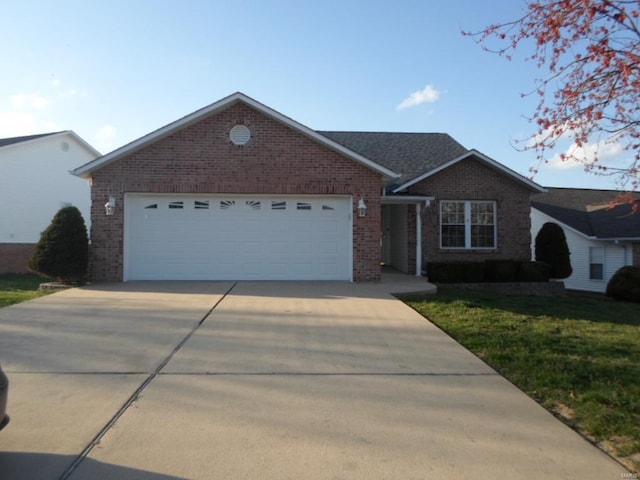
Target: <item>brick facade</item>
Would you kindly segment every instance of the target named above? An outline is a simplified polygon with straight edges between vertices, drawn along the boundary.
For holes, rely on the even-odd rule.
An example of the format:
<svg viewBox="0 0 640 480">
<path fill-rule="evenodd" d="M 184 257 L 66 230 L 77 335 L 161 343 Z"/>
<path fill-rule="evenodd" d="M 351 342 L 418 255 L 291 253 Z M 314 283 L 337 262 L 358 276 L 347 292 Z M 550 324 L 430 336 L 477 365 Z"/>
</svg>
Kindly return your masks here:
<svg viewBox="0 0 640 480">
<path fill-rule="evenodd" d="M 436 174 L 412 186 L 409 193 L 428 195 L 435 197 L 430 207 L 425 208 L 422 215 L 423 223 L 423 264 L 428 262 L 482 261 L 486 259 L 515 259 L 528 260 L 530 256 L 530 199 L 531 191 L 511 178 L 487 166 L 482 162 L 473 158 L 467 158 Z M 497 248 L 490 250 L 465 250 L 440 248 L 440 203 L 444 200 L 480 200 L 495 201 L 497 210 Z M 409 238 L 415 237 L 415 221 L 410 226 Z"/>
<path fill-rule="evenodd" d="M 0 273 L 28 273 L 29 271 L 27 264 L 35 248 L 36 244 L 28 243 L 2 243 L 0 246 Z"/>
<path fill-rule="evenodd" d="M 90 274 L 93 281 L 123 281 L 124 193 L 195 193 L 352 195 L 355 203 L 362 197 L 368 206 L 367 216 L 363 218 L 353 215 L 353 276 L 355 281 L 374 281 L 380 279 L 380 174 L 326 147 L 243 103 L 236 103 L 223 111 L 207 117 L 97 170 L 92 173 L 92 212 Z M 251 129 L 251 140 L 245 146 L 236 146 L 229 141 L 229 132 L 236 124 L 244 124 Z M 104 215 L 104 204 L 111 195 L 116 199 L 117 208 L 113 216 Z"/>
</svg>

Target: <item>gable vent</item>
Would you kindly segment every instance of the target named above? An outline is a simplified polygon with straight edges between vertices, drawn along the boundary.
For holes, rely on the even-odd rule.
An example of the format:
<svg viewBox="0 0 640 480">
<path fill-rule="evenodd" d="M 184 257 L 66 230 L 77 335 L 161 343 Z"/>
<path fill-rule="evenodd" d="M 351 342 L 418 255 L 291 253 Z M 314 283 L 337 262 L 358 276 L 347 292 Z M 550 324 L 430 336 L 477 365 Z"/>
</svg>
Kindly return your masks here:
<svg viewBox="0 0 640 480">
<path fill-rule="evenodd" d="M 238 145 L 245 145 L 249 141 L 251 136 L 250 131 L 248 127 L 244 125 L 235 125 L 231 130 L 229 135 L 231 140 L 233 144 Z"/>
</svg>

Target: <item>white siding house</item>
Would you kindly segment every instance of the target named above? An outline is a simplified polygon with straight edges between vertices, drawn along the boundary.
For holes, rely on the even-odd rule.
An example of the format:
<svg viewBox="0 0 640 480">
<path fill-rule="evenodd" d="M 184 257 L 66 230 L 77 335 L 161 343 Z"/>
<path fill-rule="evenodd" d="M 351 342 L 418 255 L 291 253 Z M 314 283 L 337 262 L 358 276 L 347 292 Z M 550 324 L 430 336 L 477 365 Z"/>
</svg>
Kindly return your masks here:
<svg viewBox="0 0 640 480">
<path fill-rule="evenodd" d="M 26 272 L 25 259 L 29 257 L 34 244 L 39 240 L 41 232 L 49 225 L 56 212 L 63 206 L 72 205 L 78 207 L 88 225 L 90 218 L 90 192 L 88 182 L 69 173 L 73 168 L 99 157 L 100 153 L 92 147 L 72 131 L 64 131 L 55 133 L 0 139 L 0 201 L 3 206 L 0 216 L 0 272 Z"/>
<path fill-rule="evenodd" d="M 608 282 L 619 268 L 629 265 L 640 265 L 640 258 L 634 258 L 634 247 L 640 245 L 640 220 L 637 214 L 630 214 L 631 204 L 619 204 L 614 207 L 609 202 L 614 202 L 620 192 L 611 191 L 576 189 L 549 189 L 548 193 L 535 195 L 532 202 L 531 218 L 532 258 L 535 258 L 535 239 L 542 226 L 548 222 L 556 223 L 562 227 L 567 240 L 573 272 L 571 276 L 563 280 L 567 289 L 605 293 Z"/>
<path fill-rule="evenodd" d="M 630 244 L 592 239 L 532 207 L 531 221 L 532 231 L 532 258 L 535 258 L 535 237 L 544 223 L 551 222 L 559 224 L 564 230 L 571 256 L 570 256 L 573 272 L 571 276 L 563 280 L 567 289 L 587 291 L 604 293 L 608 282 L 615 272 L 620 268 L 627 265 L 632 265 L 632 248 Z"/>
</svg>

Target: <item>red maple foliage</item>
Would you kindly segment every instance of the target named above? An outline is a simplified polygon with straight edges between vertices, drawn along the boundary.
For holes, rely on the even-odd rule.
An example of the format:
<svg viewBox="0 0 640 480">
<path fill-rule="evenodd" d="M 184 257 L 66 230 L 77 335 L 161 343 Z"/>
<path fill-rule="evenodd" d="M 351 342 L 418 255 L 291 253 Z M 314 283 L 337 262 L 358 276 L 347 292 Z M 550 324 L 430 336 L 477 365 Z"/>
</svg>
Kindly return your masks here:
<svg viewBox="0 0 640 480">
<path fill-rule="evenodd" d="M 541 98 L 531 119 L 537 130 L 527 141 L 522 149 L 537 151 L 539 167 L 548 152 L 563 138 L 572 140 L 574 147 L 560 156 L 563 161 L 573 160 L 582 164 L 590 172 L 617 176 L 617 180 L 628 189 L 637 190 L 640 186 L 640 0 L 528 0 L 524 15 L 515 21 L 492 25 L 479 32 L 462 32 L 476 38 L 483 48 L 511 59 L 513 53 L 518 47 L 527 48 L 533 43 L 533 53 L 529 53 L 527 58 L 548 71 L 547 77 L 536 80 L 536 89 L 525 95 L 536 94 Z M 598 146 L 615 145 L 622 151 L 627 151 L 629 159 L 622 167 L 607 166 L 598 156 Z M 537 173 L 537 168 L 531 168 L 532 175 Z M 496 41 L 498 48 L 490 47 Z"/>
</svg>

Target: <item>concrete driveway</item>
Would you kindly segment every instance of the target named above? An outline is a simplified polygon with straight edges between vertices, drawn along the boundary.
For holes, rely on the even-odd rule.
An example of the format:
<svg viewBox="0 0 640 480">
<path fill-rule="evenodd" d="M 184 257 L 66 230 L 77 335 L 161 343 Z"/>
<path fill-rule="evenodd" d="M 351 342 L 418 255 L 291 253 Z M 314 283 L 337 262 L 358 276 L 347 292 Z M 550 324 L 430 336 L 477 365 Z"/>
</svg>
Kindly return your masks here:
<svg viewBox="0 0 640 480">
<path fill-rule="evenodd" d="M 0 310 L 0 356 L 11 381 L 9 405 L 12 422 L 0 435 L 0 479 L 25 479 L 404 479 L 454 478 L 497 479 L 619 479 L 625 469 L 562 424 L 473 355 L 387 292 L 397 286 L 338 283 L 153 282 L 103 285 L 71 290 Z"/>
</svg>

